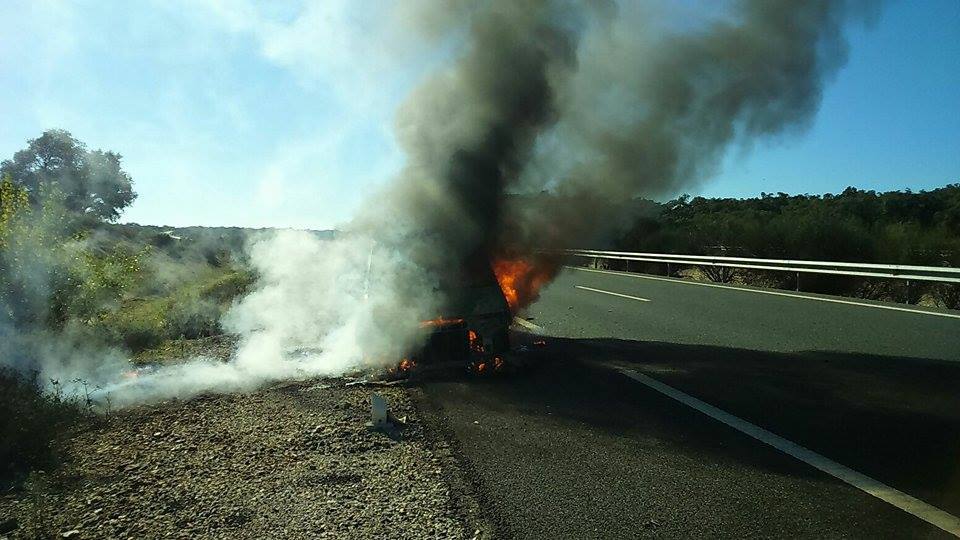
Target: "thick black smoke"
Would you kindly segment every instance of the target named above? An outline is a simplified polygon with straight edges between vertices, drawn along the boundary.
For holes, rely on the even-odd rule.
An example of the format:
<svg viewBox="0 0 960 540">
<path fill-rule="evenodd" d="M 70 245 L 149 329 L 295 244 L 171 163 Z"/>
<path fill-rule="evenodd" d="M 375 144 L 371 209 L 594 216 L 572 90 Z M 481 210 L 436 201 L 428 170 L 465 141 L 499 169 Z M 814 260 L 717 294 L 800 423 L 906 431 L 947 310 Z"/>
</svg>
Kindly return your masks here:
<svg viewBox="0 0 960 540">
<path fill-rule="evenodd" d="M 381 205 L 374 205 L 375 212 L 392 211 L 403 232 L 420 237 L 422 248 L 416 258 L 419 264 L 441 274 L 471 258 L 484 257 L 495 249 L 503 213 L 504 194 L 518 181 L 531 157 L 537 137 L 558 119 L 556 92 L 575 67 L 578 31 L 570 26 L 560 3 L 545 1 L 493 1 L 460 12 L 460 17 L 447 17 L 447 21 L 469 21 L 466 51 L 450 68 L 436 74 L 415 90 L 397 116 L 397 133 L 409 160 L 401 177 L 387 192 Z"/>
<path fill-rule="evenodd" d="M 879 4 L 836 0 L 750 0 L 728 3 L 714 19 L 661 25 L 664 15 L 647 4 L 552 0 L 495 1 L 433 5 L 433 9 L 455 11 L 457 16 L 437 17 L 467 32 L 463 55 L 415 91 L 398 115 L 398 135 L 410 161 L 402 178 L 390 191 L 391 207 L 416 228 L 434 235 L 429 251 L 447 255 L 438 265 L 482 251 L 490 253 L 509 247 L 525 249 L 592 241 L 619 225 L 618 211 L 629 198 L 675 193 L 710 176 L 731 144 L 749 145 L 754 139 L 802 130 L 810 123 L 820 103 L 824 84 L 846 60 L 843 26 L 851 16 L 860 17 L 876 9 Z M 539 204 L 503 205 L 508 193 L 545 191 L 557 195 Z"/>
</svg>

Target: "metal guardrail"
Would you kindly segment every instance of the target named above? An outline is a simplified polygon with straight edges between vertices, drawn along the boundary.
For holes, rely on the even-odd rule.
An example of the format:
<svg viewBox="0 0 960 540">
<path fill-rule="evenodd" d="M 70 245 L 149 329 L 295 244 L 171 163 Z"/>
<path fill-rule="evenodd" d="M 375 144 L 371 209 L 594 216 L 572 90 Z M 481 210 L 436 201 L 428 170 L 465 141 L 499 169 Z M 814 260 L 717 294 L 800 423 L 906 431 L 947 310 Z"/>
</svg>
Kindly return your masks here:
<svg viewBox="0 0 960 540">
<path fill-rule="evenodd" d="M 960 283 L 960 268 L 905 265 L 797 260 L 789 260 L 731 257 L 663 254 L 659 253 L 627 252 L 575 249 L 548 252 L 578 257 L 674 264 L 692 266 L 708 266 L 808 273 L 841 275 L 937 282 Z"/>
</svg>

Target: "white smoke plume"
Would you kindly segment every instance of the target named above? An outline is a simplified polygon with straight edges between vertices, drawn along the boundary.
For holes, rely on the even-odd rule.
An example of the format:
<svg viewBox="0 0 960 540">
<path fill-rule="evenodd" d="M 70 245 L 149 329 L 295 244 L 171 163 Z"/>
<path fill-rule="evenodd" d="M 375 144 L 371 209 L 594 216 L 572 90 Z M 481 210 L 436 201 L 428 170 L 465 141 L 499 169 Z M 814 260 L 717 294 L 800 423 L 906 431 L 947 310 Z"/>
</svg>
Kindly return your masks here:
<svg viewBox="0 0 960 540">
<path fill-rule="evenodd" d="M 173 397 L 187 397 L 207 392 L 226 392 L 248 390 L 276 381 L 335 375 L 393 366 L 416 345 L 421 335 L 418 322 L 437 316 L 436 286 L 421 269 L 412 264 L 404 252 L 389 249 L 383 242 L 356 232 L 326 241 L 307 231 L 286 230 L 261 236 L 250 244 L 250 257 L 259 275 L 258 287 L 230 310 L 222 322 L 225 330 L 241 335 L 239 349 L 228 363 L 203 358 L 140 375 L 116 384 L 106 384 L 97 395 L 108 396 L 118 406 Z"/>
</svg>

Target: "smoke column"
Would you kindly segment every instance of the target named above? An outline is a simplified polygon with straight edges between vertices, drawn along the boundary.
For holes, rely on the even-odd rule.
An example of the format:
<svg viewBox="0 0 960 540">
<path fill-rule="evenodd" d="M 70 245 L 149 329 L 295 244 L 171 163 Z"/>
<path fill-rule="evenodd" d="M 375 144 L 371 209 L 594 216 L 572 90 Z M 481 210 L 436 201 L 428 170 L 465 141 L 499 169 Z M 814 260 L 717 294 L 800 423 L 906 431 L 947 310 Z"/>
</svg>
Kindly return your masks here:
<svg viewBox="0 0 960 540">
<path fill-rule="evenodd" d="M 847 59 L 842 27 L 849 18 L 866 18 L 877 11 L 880 3 L 831 1 L 750 0 L 726 4 L 730 9 L 720 16 L 673 29 L 657 27 L 658 12 L 648 5 L 557 1 L 486 2 L 471 15 L 467 53 L 450 69 L 413 94 L 399 115 L 398 132 L 411 161 L 411 170 L 397 188 L 410 194 L 410 208 L 441 207 L 457 219 L 470 218 L 446 239 L 454 247 L 470 237 L 462 228 L 525 234 L 495 240 L 494 250 L 510 244 L 520 249 L 586 241 L 608 231 L 594 223 L 598 210 L 614 208 L 627 198 L 665 194 L 693 186 L 716 171 L 723 154 L 733 143 L 747 146 L 757 138 L 802 131 L 812 119 L 820 103 L 823 85 Z M 505 215 L 502 202 L 507 191 L 545 191 L 559 195 L 548 212 L 519 206 Z"/>
<path fill-rule="evenodd" d="M 550 189 L 565 197 L 549 220 L 566 224 L 558 228 L 544 221 L 544 215 L 519 215 L 516 220 L 526 225 L 528 245 L 588 243 L 607 231 L 583 219 L 632 197 L 668 194 L 689 188 L 715 173 L 726 150 L 732 145 L 747 147 L 758 138 L 797 133 L 807 127 L 818 109 L 824 85 L 846 61 L 846 45 L 841 30 L 848 19 L 868 20 L 878 12 L 880 2 L 753 0 L 733 3 L 731 14 L 687 31 L 643 32 L 651 26 L 650 13 L 628 13 L 597 22 L 578 54 L 580 69 L 565 87 L 557 90 L 561 120 L 542 139 L 543 143 L 521 181 L 527 189 Z M 552 236 L 544 238 L 543 231 L 552 231 Z"/>
<path fill-rule="evenodd" d="M 416 89 L 397 115 L 397 135 L 409 159 L 405 172 L 375 208 L 398 212 L 393 223 L 408 222 L 407 228 L 436 235 L 426 252 L 444 254 L 444 260 L 419 260 L 424 268 L 446 268 L 480 252 L 489 260 L 501 258 L 530 260 L 528 281 L 542 281 L 556 270 L 532 255 L 534 249 L 592 243 L 611 235 L 630 217 L 620 210 L 633 197 L 666 194 L 694 185 L 715 172 L 726 150 L 734 143 L 746 148 L 757 138 L 802 131 L 813 118 L 821 99 L 823 85 L 846 60 L 842 28 L 847 19 L 868 17 L 880 4 L 833 1 L 748 0 L 726 4 L 723 14 L 670 27 L 656 24 L 661 14 L 650 4 L 556 0 L 492 1 L 463 4 L 429 3 L 433 14 L 447 10 L 447 16 L 436 17 L 467 35 L 462 53 L 449 68 L 433 76 Z M 508 204 L 508 193 L 544 191 L 554 194 L 542 204 Z"/>
</svg>

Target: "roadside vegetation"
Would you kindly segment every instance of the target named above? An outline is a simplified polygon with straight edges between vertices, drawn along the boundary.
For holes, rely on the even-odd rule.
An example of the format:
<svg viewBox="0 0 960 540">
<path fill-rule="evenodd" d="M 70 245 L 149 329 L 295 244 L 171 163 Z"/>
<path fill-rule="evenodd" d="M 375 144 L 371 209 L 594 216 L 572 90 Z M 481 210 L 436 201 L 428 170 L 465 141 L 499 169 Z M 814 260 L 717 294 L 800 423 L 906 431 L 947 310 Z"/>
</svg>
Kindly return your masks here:
<svg viewBox="0 0 960 540">
<path fill-rule="evenodd" d="M 22 481 L 30 469 L 55 467 L 58 457 L 53 450 L 55 439 L 88 420 L 89 404 L 82 395 L 64 395 L 62 381 L 41 380 L 39 373 L 47 355 L 55 353 L 42 344 L 60 341 L 68 350 L 81 345 L 94 351 L 115 350 L 131 358 L 151 360 L 151 350 L 170 350 L 173 343 L 223 334 L 219 322 L 222 313 L 254 280 L 241 253 L 247 232 L 240 229 L 173 229 L 112 223 L 136 197 L 130 176 L 120 167 L 120 156 L 111 152 L 91 151 L 65 131 L 52 130 L 29 142 L 28 147 L 0 165 L 0 407 L 0 484 Z"/>
<path fill-rule="evenodd" d="M 746 199 L 711 199 L 685 196 L 662 204 L 644 201 L 641 216 L 614 246 L 619 250 L 685 254 L 786 259 L 798 259 L 960 267 L 960 184 L 952 184 L 935 190 L 878 192 L 848 188 L 839 194 L 813 195 L 763 194 L 759 197 Z M 960 307 L 960 287 L 929 282 L 909 284 L 902 280 L 883 280 L 837 276 L 806 274 L 801 276 L 802 290 L 911 303 L 923 302 L 956 309 Z M 788 288 L 796 288 L 796 276 L 790 273 L 711 268 L 684 268 L 674 265 L 672 270 L 695 273 L 709 280 Z M 661 273 L 665 270 L 656 264 L 631 263 L 631 268 Z"/>
<path fill-rule="evenodd" d="M 68 397 L 57 391 L 47 392 L 42 390 L 42 384 L 34 374 L 23 374 L 8 368 L 0 368 L 0 440 L 0 489 L 7 490 L 10 484 L 18 483 L 24 479 L 28 471 L 56 466 L 60 458 L 54 443 L 59 435 L 73 428 L 89 416 L 81 396 Z"/>
</svg>

